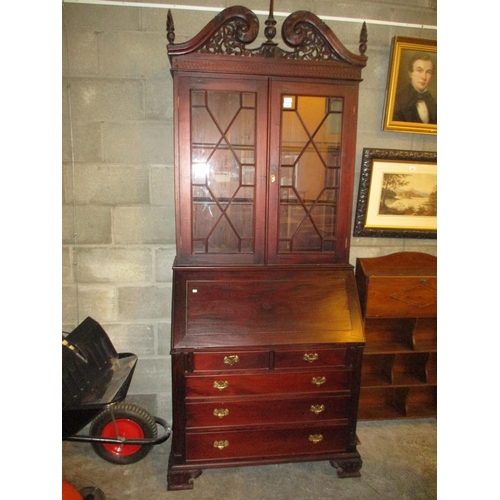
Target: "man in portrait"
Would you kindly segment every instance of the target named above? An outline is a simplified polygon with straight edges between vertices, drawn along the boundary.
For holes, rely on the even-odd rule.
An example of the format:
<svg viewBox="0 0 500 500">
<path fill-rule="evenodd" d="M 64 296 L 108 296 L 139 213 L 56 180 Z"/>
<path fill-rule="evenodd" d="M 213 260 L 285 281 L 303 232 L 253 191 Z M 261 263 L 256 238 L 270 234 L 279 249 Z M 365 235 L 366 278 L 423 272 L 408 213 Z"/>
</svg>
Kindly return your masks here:
<svg viewBox="0 0 500 500">
<path fill-rule="evenodd" d="M 437 124 L 437 104 L 436 100 L 429 91 L 428 87 L 434 72 L 435 67 L 432 58 L 427 53 L 418 53 L 410 59 L 408 66 L 408 73 L 410 81 L 396 96 L 393 118 L 394 121 L 410 122 L 432 124 Z"/>
</svg>

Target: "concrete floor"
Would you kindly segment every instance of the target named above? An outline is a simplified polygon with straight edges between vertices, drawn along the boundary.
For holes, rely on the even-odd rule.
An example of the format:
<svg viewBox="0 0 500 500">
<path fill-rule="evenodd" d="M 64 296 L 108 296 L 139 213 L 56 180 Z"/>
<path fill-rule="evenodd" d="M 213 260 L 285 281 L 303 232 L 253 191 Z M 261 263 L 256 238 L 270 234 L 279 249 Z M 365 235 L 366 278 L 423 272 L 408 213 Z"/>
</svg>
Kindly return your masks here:
<svg viewBox="0 0 500 500">
<path fill-rule="evenodd" d="M 166 478 L 170 440 L 154 447 L 148 456 L 135 464 L 124 466 L 113 465 L 99 458 L 88 443 L 62 442 L 62 477 L 78 489 L 90 486 L 99 487 L 106 494 L 106 500 L 221 500 L 425 500 L 437 498 L 437 419 L 358 422 L 357 434 L 361 443 L 358 448 L 363 461 L 360 478 L 339 479 L 329 461 L 205 470 L 194 482 L 194 490 L 167 491 Z"/>
</svg>

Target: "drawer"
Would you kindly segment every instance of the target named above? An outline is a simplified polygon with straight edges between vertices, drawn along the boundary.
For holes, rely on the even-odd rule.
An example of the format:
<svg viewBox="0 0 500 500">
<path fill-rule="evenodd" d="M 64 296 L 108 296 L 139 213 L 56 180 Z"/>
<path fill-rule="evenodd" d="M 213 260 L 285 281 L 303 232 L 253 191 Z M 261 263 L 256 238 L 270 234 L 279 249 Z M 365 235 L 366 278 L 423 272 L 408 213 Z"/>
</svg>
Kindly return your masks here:
<svg viewBox="0 0 500 500">
<path fill-rule="evenodd" d="M 329 349 L 301 348 L 303 349 L 293 349 L 276 351 L 275 356 L 275 368 L 301 368 L 337 366 L 341 367 L 347 364 L 347 348 Z"/>
<path fill-rule="evenodd" d="M 186 375 L 186 398 L 213 397 L 223 398 L 227 396 L 306 393 L 320 393 L 349 390 L 351 372 L 347 370 L 328 370 L 320 368 L 316 371 L 283 374 L 285 373 L 268 372 L 264 374 L 239 375 L 230 373 L 204 376 Z"/>
<path fill-rule="evenodd" d="M 199 460 L 224 461 L 231 459 L 267 458 L 326 454 L 334 452 L 342 452 L 347 450 L 348 440 L 348 424 L 333 426 L 313 426 L 282 429 L 227 431 L 205 433 L 187 432 L 186 437 L 186 456 L 187 462 Z"/>
<path fill-rule="evenodd" d="M 239 400 L 223 400 L 211 402 L 187 402 L 186 407 L 186 427 L 190 429 L 202 427 L 214 427 L 287 423 L 310 422 L 322 422 L 327 420 L 348 419 L 350 395 L 319 395 L 295 399 L 256 399 L 243 401 Z"/>
<path fill-rule="evenodd" d="M 425 277 L 413 277 L 373 276 L 369 278 L 365 315 L 367 317 L 434 317 L 437 313 L 437 279 L 435 276 Z"/>
<path fill-rule="evenodd" d="M 270 355 L 268 350 L 257 350 L 255 351 L 230 351 L 193 353 L 193 371 L 218 371 L 248 369 L 268 369 Z"/>
</svg>

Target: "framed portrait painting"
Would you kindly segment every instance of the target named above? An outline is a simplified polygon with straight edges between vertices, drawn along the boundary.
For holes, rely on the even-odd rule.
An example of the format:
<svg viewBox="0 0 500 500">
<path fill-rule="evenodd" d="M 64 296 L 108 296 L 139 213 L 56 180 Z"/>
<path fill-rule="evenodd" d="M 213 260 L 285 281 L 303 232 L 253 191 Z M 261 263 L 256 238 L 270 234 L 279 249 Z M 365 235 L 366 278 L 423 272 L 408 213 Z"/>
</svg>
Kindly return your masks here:
<svg viewBox="0 0 500 500">
<path fill-rule="evenodd" d="M 409 151 L 364 148 L 363 152 L 354 230 L 354 236 L 414 238 L 436 239 L 437 235 L 437 152 Z"/>
<path fill-rule="evenodd" d="M 437 134 L 437 40 L 397 36 L 393 38 L 388 75 L 383 130 L 387 131 L 426 134 Z"/>
</svg>

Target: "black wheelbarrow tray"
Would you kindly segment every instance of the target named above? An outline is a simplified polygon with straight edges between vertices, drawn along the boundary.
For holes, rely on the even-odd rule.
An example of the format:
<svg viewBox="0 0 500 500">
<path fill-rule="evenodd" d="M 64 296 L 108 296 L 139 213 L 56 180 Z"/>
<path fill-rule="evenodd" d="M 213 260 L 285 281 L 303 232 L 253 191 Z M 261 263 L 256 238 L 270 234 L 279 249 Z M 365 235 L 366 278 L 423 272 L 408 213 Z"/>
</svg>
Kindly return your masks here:
<svg viewBox="0 0 500 500">
<path fill-rule="evenodd" d="M 152 415 L 138 405 L 124 401 L 128 391 L 137 362 L 137 355 L 129 353 L 117 353 L 107 334 L 97 321 L 88 317 L 62 340 L 62 439 L 68 441 L 90 442 L 94 450 L 101 458 L 115 464 L 129 464 L 139 461 L 151 451 L 152 446 L 165 442 L 171 434 L 171 428 L 165 420 Z M 80 433 L 90 424 L 88 433 Z M 158 437 L 158 427 L 164 431 Z"/>
</svg>

